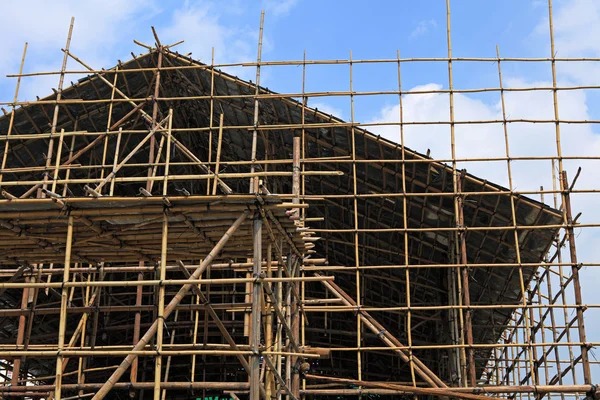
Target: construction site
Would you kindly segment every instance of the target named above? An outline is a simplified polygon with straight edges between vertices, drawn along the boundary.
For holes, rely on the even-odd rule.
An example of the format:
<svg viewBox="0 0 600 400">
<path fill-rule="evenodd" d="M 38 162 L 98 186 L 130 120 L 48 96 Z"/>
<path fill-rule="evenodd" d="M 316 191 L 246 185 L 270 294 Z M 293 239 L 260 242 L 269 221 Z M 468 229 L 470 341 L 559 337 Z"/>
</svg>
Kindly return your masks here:
<svg viewBox="0 0 600 400">
<path fill-rule="evenodd" d="M 548 8 L 551 47 L 544 58 L 455 58 L 452 53 L 450 5 L 447 1 L 447 58 L 352 59 L 267 61 L 262 60 L 264 13 L 261 17 L 256 59 L 243 63 L 200 62 L 176 51 L 178 43 L 164 43 L 153 27 L 154 44 L 135 41 L 138 55 L 112 66 L 92 66 L 70 50 L 75 20 L 66 28 L 61 70 L 24 73 L 28 44 L 24 44 L 20 69 L 7 78 L 16 85 L 13 99 L 1 99 L 0 142 L 0 397 L 8 399 L 372 399 L 600 399 L 592 374 L 597 367 L 586 331 L 587 311 L 599 307 L 583 299 L 581 283 L 596 264 L 578 261 L 575 231 L 600 227 L 571 206 L 571 197 L 579 192 L 596 195 L 600 188 L 578 188 L 579 169 L 567 170 L 565 163 L 585 158 L 562 153 L 561 127 L 570 124 L 596 124 L 600 121 L 561 119 L 558 92 L 596 88 L 558 86 L 556 63 L 600 60 L 556 58 L 551 1 Z M 455 129 L 474 124 L 497 124 L 505 139 L 502 158 L 457 157 Z M 505 92 L 540 91 L 553 95 L 554 117 L 548 120 L 512 120 L 505 111 Z M 554 156 L 514 155 L 509 138 L 514 124 L 544 126 L 556 144 Z M 481 92 L 494 93 L 502 106 L 501 120 L 456 120 L 454 112 L 455 95 Z M 427 92 L 447 96 L 447 121 L 406 122 L 402 109 L 407 97 Z M 552 73 L 552 87 L 505 87 L 501 75 L 505 63 L 547 63 Z M 414 92 L 402 88 L 402 66 L 433 62 L 447 67 L 447 87 Z M 405 129 L 418 124 L 444 127 L 448 132 L 450 159 L 422 149 L 405 147 Z M 382 94 L 397 97 L 399 120 L 361 123 L 354 119 L 355 99 Z M 362 64 L 387 64 L 395 69 L 396 91 L 355 91 L 353 69 Z M 305 91 L 306 70 L 313 65 L 347 67 L 350 78 L 346 92 Z M 453 66 L 462 62 L 497 64 L 497 86 L 465 89 L 453 85 Z M 511 165 L 522 160 L 546 161 L 553 186 L 521 191 L 513 185 Z M 303 70 L 302 92 L 282 93 L 261 87 L 261 67 L 295 66 Z M 34 76 L 53 76 L 58 86 L 35 101 L 19 101 L 21 82 Z M 329 96 L 346 98 L 351 111 L 348 121 L 310 107 L 312 100 Z M 507 188 L 468 171 L 470 162 L 500 164 L 507 174 Z M 252 69 L 256 76 L 249 82 L 226 72 L 233 67 Z M 398 137 L 391 141 L 373 133 L 379 125 L 396 128 Z"/>
</svg>

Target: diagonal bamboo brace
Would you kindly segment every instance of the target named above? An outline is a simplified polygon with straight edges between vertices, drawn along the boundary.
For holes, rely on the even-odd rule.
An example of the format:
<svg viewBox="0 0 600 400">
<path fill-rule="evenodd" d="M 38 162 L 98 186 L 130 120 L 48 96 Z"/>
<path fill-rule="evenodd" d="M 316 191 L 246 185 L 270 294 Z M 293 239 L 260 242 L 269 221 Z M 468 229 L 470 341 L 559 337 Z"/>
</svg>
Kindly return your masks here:
<svg viewBox="0 0 600 400">
<path fill-rule="evenodd" d="M 249 216 L 250 211 L 244 211 L 242 215 L 236 220 L 190 277 L 190 280 L 198 279 L 233 235 L 240 226 Z M 107 380 L 91 400 L 99 400 L 104 398 L 131 365 L 133 360 L 137 358 L 137 354 L 132 353 L 125 358 L 120 365 Z M 163 319 L 168 317 L 185 296 L 191 291 L 194 285 L 188 283 L 181 287 L 178 292 L 164 309 Z M 133 347 L 132 351 L 137 351 L 141 350 L 147 345 L 157 332 L 158 324 L 164 322 L 156 320 L 136 345 Z"/>
<path fill-rule="evenodd" d="M 403 347 L 402 343 L 390 333 L 366 311 L 359 310 L 357 311 L 365 325 L 383 341 L 387 345 L 391 347 Z M 412 359 L 413 359 L 415 372 L 432 387 L 436 388 L 447 388 L 447 386 L 439 377 L 417 358 L 413 354 Z M 346 305 L 356 307 L 356 302 L 335 283 L 327 281 L 320 282 L 326 287 L 338 298 Z M 410 362 L 409 356 L 402 349 L 394 350 L 404 362 Z M 322 275 L 315 273 L 315 276 L 322 276 Z"/>
<path fill-rule="evenodd" d="M 373 382 L 325 376 L 311 374 L 307 374 L 306 378 L 310 380 L 318 380 L 332 382 L 349 384 L 364 387 L 362 388 L 378 388 L 402 391 L 408 394 L 423 396 L 433 396 L 433 398 L 439 398 L 443 396 L 448 398 L 452 398 L 468 400 L 488 400 L 492 397 L 476 394 L 464 393 L 452 390 L 448 388 L 426 388 L 411 386 L 401 385 L 393 383 L 379 382 Z M 368 393 L 368 389 L 364 390 Z"/>
</svg>

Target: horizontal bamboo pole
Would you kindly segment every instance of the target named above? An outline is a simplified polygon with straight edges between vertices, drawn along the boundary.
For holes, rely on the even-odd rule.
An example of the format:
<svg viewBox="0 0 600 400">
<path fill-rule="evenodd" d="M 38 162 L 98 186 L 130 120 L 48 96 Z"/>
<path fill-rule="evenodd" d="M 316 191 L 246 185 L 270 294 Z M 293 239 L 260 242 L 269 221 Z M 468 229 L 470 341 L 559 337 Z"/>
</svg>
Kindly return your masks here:
<svg viewBox="0 0 600 400">
<path fill-rule="evenodd" d="M 464 305 L 439 305 L 425 306 L 411 305 L 410 307 L 404 306 L 377 307 L 361 306 L 360 308 L 356 306 L 335 305 L 329 306 L 306 306 L 305 309 L 311 312 L 355 312 L 359 310 L 366 311 L 430 311 L 459 309 L 466 310 L 489 309 L 542 309 L 549 308 L 568 309 L 573 308 L 578 309 L 599 308 L 600 304 L 571 305 L 567 304 L 529 304 L 525 305 L 521 303 L 519 304 L 472 304 L 468 306 Z"/>
<path fill-rule="evenodd" d="M 461 399 L 470 400 L 488 400 L 488 397 L 480 395 L 450 391 L 448 387 L 438 388 L 426 388 L 415 386 L 409 386 L 387 383 L 365 381 L 332 377 L 307 374 L 306 379 L 323 380 L 333 382 L 343 383 L 365 387 L 371 387 L 402 390 L 407 394 L 419 395 L 450 396 Z"/>
<path fill-rule="evenodd" d="M 180 175 L 154 176 L 146 177 L 115 177 L 110 180 L 119 183 L 162 181 L 166 178 L 170 181 L 182 181 L 205 180 L 214 179 L 216 175 L 213 172 L 208 174 Z M 253 177 L 283 177 L 292 176 L 292 172 L 280 171 L 272 171 L 268 172 L 229 173 L 219 173 L 219 179 L 239 179 Z M 101 183 L 107 180 L 100 178 L 73 178 L 69 179 L 57 179 L 52 181 L 57 184 L 78 184 Z M 340 176 L 345 174 L 341 171 L 305 171 L 300 174 L 307 176 Z M 3 182 L 3 186 L 24 186 L 35 185 L 44 181 L 42 180 L 25 180 L 21 181 L 7 181 Z"/>
<path fill-rule="evenodd" d="M 335 194 L 301 195 L 299 200 L 310 201 L 317 201 L 325 199 L 372 198 L 379 198 L 383 197 L 390 198 L 424 198 L 447 197 L 454 197 L 456 194 L 452 192 L 425 192 L 421 193 L 409 192 L 404 193 L 398 192 L 376 192 L 375 193 Z M 562 191 L 554 190 L 500 190 L 496 187 L 490 187 L 491 191 L 470 191 L 460 192 L 462 197 L 467 198 L 477 196 L 487 196 L 510 195 L 520 196 L 523 195 L 542 195 L 558 193 L 562 193 Z M 0 199 L 0 205 L 4 202 L 25 203 L 35 200 L 43 200 L 50 201 L 51 199 L 20 199 L 8 200 Z M 600 189 L 571 189 L 568 193 L 600 193 Z M 141 202 L 142 198 L 136 197 L 132 197 L 127 200 L 121 197 L 118 201 Z M 533 203 L 530 199 L 520 198 L 519 200 L 536 207 L 539 208 L 539 204 Z M 292 198 L 292 194 L 280 194 L 280 199 L 287 199 Z M 62 198 L 63 201 L 70 201 L 76 198 Z M 13 182 L 11 186 L 20 186 L 19 182 Z M 544 208 L 550 213 L 554 213 L 550 207 Z M 179 196 L 167 196 L 168 199 L 174 198 L 175 200 Z M 106 199 L 116 199 L 107 195 Z M 85 197 L 89 201 L 93 201 L 93 198 Z M 95 181 L 94 179 L 84 180 L 81 181 Z M 151 199 L 155 197 L 146 197 L 143 199 Z M 30 183 L 22 185 L 28 185 L 33 181 L 27 181 Z M 219 197 L 212 197 L 216 200 Z"/>
<path fill-rule="evenodd" d="M 100 349 L 88 350 L 15 350 L 1 350 L 0 357 L 5 357 L 6 359 L 22 357 L 27 357 L 54 358 L 60 355 L 67 357 L 107 357 L 132 355 L 139 356 L 177 356 L 200 355 L 225 356 L 230 356 L 235 357 L 239 355 L 246 356 L 252 355 L 254 351 L 248 350 L 215 350 L 197 349 L 175 350 L 157 350 L 153 349 L 145 350 L 133 350 L 130 348 L 121 350 L 104 350 Z M 320 358 L 320 354 L 312 354 L 301 352 L 261 351 L 260 354 L 267 356 L 278 355 L 311 358 Z"/>
<path fill-rule="evenodd" d="M 111 305 L 109 306 L 75 306 L 67 307 L 66 312 L 69 314 L 76 314 L 93 312 L 108 313 L 117 313 L 143 311 L 154 311 L 156 306 L 150 305 L 129 305 L 117 306 Z M 28 315 L 33 314 L 37 316 L 44 315 L 52 315 L 60 313 L 60 308 L 36 308 L 35 310 L 27 309 L 9 309 L 11 308 L 0 309 L 0 316 L 4 317 L 9 316 Z M 217 303 L 211 305 L 211 308 L 222 310 L 244 310 L 250 307 L 252 303 Z M 182 311 L 206 310 L 208 307 L 204 304 L 180 304 L 174 309 Z M 0 345 L 0 349 L 4 345 Z"/>
<path fill-rule="evenodd" d="M 448 61 L 457 62 L 549 62 L 599 62 L 600 58 L 596 57 L 485 57 L 411 57 L 409 58 L 369 59 L 325 59 L 315 60 L 305 59 L 301 60 L 255 61 L 250 62 L 202 64 L 137 68 L 129 68 L 90 70 L 40 71 L 27 73 L 7 74 L 6 77 L 11 78 L 34 76 L 66 74 L 66 75 L 75 74 L 127 74 L 131 73 L 197 69 L 202 70 L 214 69 L 215 75 L 223 74 L 216 68 L 237 67 L 308 65 L 347 65 L 351 64 L 412 63 L 419 62 L 423 63 L 434 62 L 448 63 Z M 183 60 L 196 62 L 192 59 L 179 56 Z"/>
<path fill-rule="evenodd" d="M 224 278 L 220 279 L 188 279 L 144 280 L 122 281 L 80 281 L 40 283 L 34 282 L 15 282 L 11 283 L 5 282 L 0 283 L 0 288 L 35 288 L 90 287 L 124 287 L 147 286 L 171 286 L 188 284 L 193 285 L 203 285 L 234 284 L 250 282 L 254 282 L 255 278 Z M 263 282 L 290 282 L 331 281 L 335 280 L 333 276 L 325 277 L 281 277 L 283 278 L 274 277 L 256 278 Z"/>
<path fill-rule="evenodd" d="M 113 274 L 139 272 L 146 272 L 155 271 L 154 266 L 105 266 L 103 270 L 107 274 Z M 22 276 L 39 275 L 45 276 L 47 275 L 62 274 L 65 268 L 48 268 L 31 266 L 23 267 Z M 212 271 L 221 269 L 226 270 L 237 270 L 244 271 L 252 267 L 251 263 L 230 263 L 216 263 L 211 266 Z M 97 272 L 97 267 L 75 267 L 69 269 L 73 273 L 90 273 Z M 20 268 L 2 268 L 0 271 L 0 277 L 10 277 L 19 272 Z M 166 265 L 166 272 L 173 271 L 178 271 L 179 267 L 175 265 Z M 189 270 L 195 269 L 199 265 L 189 264 L 185 266 Z M 277 266 L 279 261 L 273 261 L 272 265 Z M 263 268 L 266 267 L 266 262 L 262 262 Z"/>
<path fill-rule="evenodd" d="M 503 386 L 485 385 L 473 387 L 451 387 L 446 390 L 453 392 L 466 393 L 501 394 L 513 394 L 518 393 L 529 394 L 547 394 L 554 393 L 558 394 L 565 393 L 577 393 L 584 394 L 594 389 L 591 385 L 572 385 L 565 384 L 561 385 L 505 385 Z M 333 389 L 329 390 L 319 389 L 313 389 L 307 388 L 300 393 L 318 395 L 346 394 L 350 395 L 367 394 L 371 393 L 376 394 L 400 394 L 405 392 L 401 390 L 387 389 L 378 390 L 373 388 L 367 389 Z"/>
<path fill-rule="evenodd" d="M 428 264 L 395 264 L 373 265 L 363 265 L 357 266 L 353 265 L 343 266 L 321 265 L 316 266 L 304 265 L 300 268 L 305 271 L 352 271 L 357 269 L 364 270 L 405 269 L 423 269 L 446 268 L 455 268 L 459 267 L 492 269 L 499 268 L 530 267 L 536 268 L 541 266 L 546 267 L 557 267 L 561 266 L 582 267 L 599 267 L 600 263 L 570 263 L 566 262 L 538 263 L 524 263 L 474 263 L 458 264 L 454 263 L 446 264 L 438 264 L 434 263 Z M 30 273 L 34 274 L 35 270 Z M 45 272 L 39 272 L 43 274 Z"/>
<path fill-rule="evenodd" d="M 359 350 L 362 352 L 382 352 L 404 350 L 423 350 L 446 349 L 469 349 L 467 348 L 480 349 L 509 348 L 513 347 L 516 348 L 529 347 L 536 348 L 554 346 L 564 347 L 585 346 L 590 348 L 598 346 L 600 342 L 562 342 L 558 343 L 550 342 L 524 343 L 520 343 L 473 343 L 472 345 L 464 344 L 447 344 L 423 345 L 401 346 L 386 347 L 378 346 L 350 347 L 332 347 L 330 352 L 355 352 Z"/>
<path fill-rule="evenodd" d="M 249 387 L 248 382 L 160 382 L 161 389 L 177 390 L 204 389 L 225 390 L 243 390 Z M 47 391 L 54 390 L 54 385 L 36 385 L 32 386 L 0 386 L 0 394 L 7 395 L 27 391 Z M 119 390 L 131 390 L 150 389 L 154 387 L 154 382 L 122 382 L 114 384 L 113 388 Z M 104 383 L 85 383 L 81 384 L 63 384 L 62 387 L 64 391 L 75 390 L 94 390 L 101 387 Z"/>
<path fill-rule="evenodd" d="M 374 165 L 381 164 L 410 164 L 464 162 L 488 162 L 517 161 L 548 161 L 561 159 L 566 160 L 599 160 L 600 156 L 586 155 L 566 155 L 561 157 L 552 155 L 541 155 L 537 156 L 495 157 L 470 157 L 444 158 L 426 157 L 402 160 L 394 158 L 384 159 L 373 158 L 352 160 L 338 157 L 314 158 L 301 159 L 300 163 L 309 164 L 370 164 Z M 51 134 L 23 134 L 23 135 L 0 136 L 0 141 L 20 141 L 24 140 L 33 141 L 44 141 L 49 138 Z M 84 165 L 78 164 L 60 165 L 58 170 L 85 170 L 108 169 L 113 168 L 113 165 L 105 164 L 91 164 Z M 3 173 L 10 173 L 15 174 L 39 171 L 43 171 L 47 168 L 40 166 L 33 166 L 31 167 L 23 167 L 7 168 L 0 170 Z M 293 159 L 256 159 L 255 165 L 289 165 L 293 164 Z M 151 166 L 156 167 L 164 167 L 166 162 L 154 162 L 150 163 L 128 163 L 122 168 L 135 168 Z M 237 160 L 233 161 L 220 161 L 220 166 L 247 166 L 253 163 L 248 160 Z M 190 161 L 180 161 L 176 162 L 169 162 L 169 166 L 193 166 L 198 164 Z M 86 132 L 83 136 L 96 136 L 102 133 Z M 308 175 L 312 172 L 327 172 L 325 171 L 304 171 L 304 175 Z M 208 166 L 216 165 L 216 162 L 203 162 Z M 131 134 L 142 133 L 141 131 L 136 131 Z"/>
</svg>

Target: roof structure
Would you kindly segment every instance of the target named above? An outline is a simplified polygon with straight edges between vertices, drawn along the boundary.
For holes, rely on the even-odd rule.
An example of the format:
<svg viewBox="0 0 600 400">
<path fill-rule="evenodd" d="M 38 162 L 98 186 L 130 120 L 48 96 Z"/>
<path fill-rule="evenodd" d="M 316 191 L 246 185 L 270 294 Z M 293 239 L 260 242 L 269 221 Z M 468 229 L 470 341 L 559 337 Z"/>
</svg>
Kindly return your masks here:
<svg viewBox="0 0 600 400">
<path fill-rule="evenodd" d="M 453 386 L 475 386 L 493 381 L 489 361 L 503 359 L 494 345 L 507 338 L 507 330 L 530 323 L 514 311 L 530 301 L 529 285 L 539 281 L 540 268 L 563 223 L 563 212 L 488 181 L 373 134 L 357 125 L 311 108 L 303 96 L 281 95 L 159 46 L 109 70 L 96 72 L 45 98 L 23 105 L 0 119 L 0 132 L 5 146 L 1 185 L 6 200 L 0 200 L 0 273 L 9 280 L 2 285 L 0 346 L 18 345 L 6 358 L 27 357 L 25 379 L 35 380 L 38 393 L 103 390 L 111 375 L 121 382 L 108 389 L 152 390 L 153 373 L 144 373 L 158 359 L 169 359 L 160 389 L 252 391 L 258 364 L 267 371 L 263 390 L 271 390 L 268 373 L 278 390 L 300 390 L 296 379 L 317 380 L 323 376 L 339 388 L 371 382 L 385 394 L 397 393 L 402 384 L 414 385 L 413 394 L 433 395 L 416 387 L 429 386 L 441 391 Z M 134 348 L 147 328 L 152 340 Z M 282 384 L 278 375 L 287 361 L 288 378 Z M 78 357 L 84 363 L 65 365 L 64 357 Z M 272 344 L 285 336 L 289 342 L 281 348 Z M 261 307 L 273 307 L 266 317 L 260 318 Z M 132 367 L 139 368 L 128 378 L 122 374 Z M 15 386 L 14 391 L 36 390 L 28 386 Z"/>
</svg>

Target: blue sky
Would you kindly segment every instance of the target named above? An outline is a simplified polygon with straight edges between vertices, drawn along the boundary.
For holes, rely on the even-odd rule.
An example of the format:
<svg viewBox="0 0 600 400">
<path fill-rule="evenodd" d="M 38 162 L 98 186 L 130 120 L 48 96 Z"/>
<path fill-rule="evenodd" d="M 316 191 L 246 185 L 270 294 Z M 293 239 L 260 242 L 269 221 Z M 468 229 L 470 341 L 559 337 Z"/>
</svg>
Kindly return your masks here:
<svg viewBox="0 0 600 400">
<path fill-rule="evenodd" d="M 396 50 L 400 50 L 402 57 L 443 57 L 447 54 L 445 2 L 440 0 L 416 1 L 381 1 L 375 6 L 369 2 L 355 1 L 322 1 L 280 0 L 215 2 L 205 1 L 132 1 L 125 4 L 115 1 L 61 2 L 57 5 L 32 1 L 33 16 L 25 18 L 19 4 L 10 7 L 1 18 L 6 28 L 9 54 L 3 56 L 2 75 L 17 69 L 24 40 L 31 42 L 26 70 L 34 70 L 40 67 L 56 67 L 62 59 L 60 49 L 64 44 L 70 15 L 76 16 L 72 49 L 75 54 L 90 55 L 89 61 L 104 67 L 112 66 L 115 59 L 128 60 L 130 51 L 139 52 L 144 50 L 132 43 L 132 38 L 153 43 L 149 26 L 155 26 L 161 37 L 175 41 L 183 39 L 187 42 L 177 48 L 181 52 L 192 52 L 195 58 L 210 62 L 210 49 L 214 45 L 217 63 L 255 59 L 258 29 L 261 9 L 266 9 L 264 60 L 301 59 L 305 49 L 309 59 L 347 58 L 351 49 L 355 59 L 396 58 Z M 452 3 L 453 52 L 455 56 L 495 56 L 495 44 L 499 45 L 503 56 L 549 56 L 547 30 L 541 34 L 534 29 L 547 17 L 547 7 L 540 1 L 522 1 L 484 2 L 473 0 L 461 0 Z M 395 89 L 395 65 L 370 67 L 358 65 L 355 69 L 355 86 L 357 90 L 377 87 Z M 337 90 L 347 89 L 349 80 L 347 67 L 311 67 L 308 71 L 307 87 Z M 495 66 L 491 62 L 487 69 L 477 65 L 477 73 L 472 73 L 474 66 L 469 64 L 455 65 L 455 86 L 493 86 L 497 81 Z M 302 73 L 291 67 L 267 68 L 262 82 L 280 92 L 300 89 Z M 411 87 L 445 78 L 446 66 L 442 62 L 405 67 L 404 87 Z M 525 77 L 540 76 L 538 71 L 506 64 L 506 73 L 514 70 Z M 11 95 L 14 85 L 10 80 L 1 79 L 0 90 L 4 98 Z M 24 96 L 43 95 L 47 90 L 32 84 L 33 88 L 24 87 Z M 359 112 L 369 115 L 371 106 L 377 106 L 371 103 Z M 248 68 L 244 75 L 253 76 L 254 72 Z M 291 78 L 270 80 L 270 76 Z"/>
<path fill-rule="evenodd" d="M 24 41 L 30 42 L 25 71 L 59 70 L 70 17 L 76 18 L 71 51 L 95 68 L 112 67 L 117 59 L 128 60 L 131 52 L 140 53 L 146 51 L 133 43 L 133 38 L 152 45 L 150 26 L 155 26 L 164 44 L 185 40 L 177 49 L 210 63 L 211 47 L 215 46 L 216 64 L 256 60 L 257 39 L 261 8 L 266 10 L 263 60 L 301 60 L 305 50 L 308 59 L 347 59 L 351 50 L 355 59 L 395 58 L 398 49 L 403 57 L 446 57 L 446 9 L 444 0 L 408 1 L 319 1 L 315 0 L 209 1 L 95 0 L 84 2 L 74 1 L 28 1 L 25 9 L 20 1 L 4 4 L 0 19 L 3 30 L 3 51 L 0 55 L 0 100 L 11 101 L 14 93 L 15 80 L 3 76 L 17 72 Z M 494 57 L 497 44 L 503 57 L 550 57 L 547 2 L 540 0 L 453 0 L 452 5 L 452 44 L 454 57 Z M 554 9 L 557 56 L 600 56 L 600 2 L 593 0 L 554 0 Z M 457 127 L 458 156 L 489 157 L 505 156 L 501 126 Z M 512 155 L 556 155 L 553 125 L 511 125 L 509 129 Z M 552 97 L 548 92 L 506 94 L 508 118 L 553 118 Z M 402 76 L 404 89 L 448 87 L 447 64 L 443 63 L 403 64 Z M 397 90 L 397 71 L 394 63 L 354 66 L 354 90 Z M 551 80 L 550 63 L 507 63 L 502 64 L 505 86 L 550 86 Z M 499 93 L 456 96 L 456 119 L 495 119 L 500 117 Z M 498 87 L 497 65 L 493 63 L 458 63 L 454 64 L 454 88 Z M 405 120 L 448 120 L 448 98 L 443 95 L 406 95 Z M 407 145 L 421 152 L 431 149 L 433 157 L 449 157 L 449 135 L 445 126 L 407 128 Z M 598 128 L 592 125 L 565 125 L 563 129 L 564 154 L 600 155 L 600 138 Z M 600 119 L 599 98 L 594 90 L 560 93 L 561 118 Z M 306 91 L 349 90 L 349 66 L 310 66 L 307 70 Z M 397 96 L 356 97 L 356 121 L 396 121 L 398 116 Z M 516 190 L 551 188 L 551 170 L 548 162 L 514 162 Z M 302 82 L 302 67 L 263 67 L 261 84 L 277 92 L 300 92 Z M 557 65 L 560 85 L 598 84 L 600 64 L 581 63 L 566 65 Z M 57 85 L 58 76 L 25 79 L 19 99 L 23 100 L 46 95 Z M 585 168 L 577 185 L 580 189 L 597 187 L 598 162 L 578 160 L 564 163 L 573 177 L 578 166 Z M 583 261 L 600 261 L 594 251 L 600 244 L 600 237 L 595 228 L 578 232 L 579 253 Z M 584 212 L 580 222 L 600 223 L 597 195 L 574 195 L 574 210 Z M 308 103 L 346 119 L 350 119 L 350 104 L 348 98 L 317 98 Z M 470 162 L 466 167 L 478 175 L 508 186 L 505 163 L 489 166 Z M 600 276 L 597 268 L 585 268 L 584 297 L 587 303 L 600 303 L 600 296 L 594 290 L 593 281 Z M 587 313 L 589 340 L 600 341 L 600 334 L 593 332 L 600 315 L 597 309 Z M 384 127 L 373 131 L 393 140 L 398 140 L 397 127 Z M 234 69 L 241 77 L 254 80 L 254 68 Z M 69 61 L 69 69 L 79 69 L 76 63 Z"/>
</svg>

